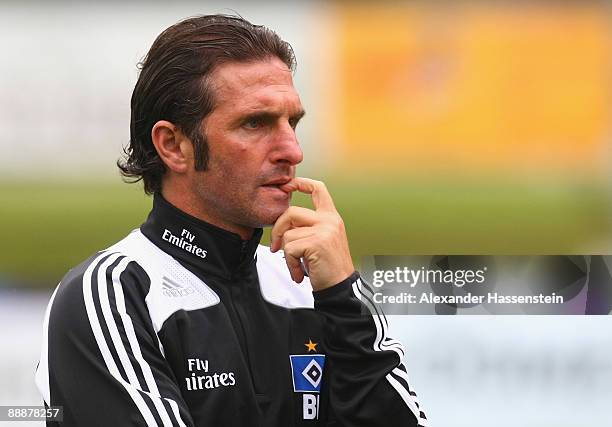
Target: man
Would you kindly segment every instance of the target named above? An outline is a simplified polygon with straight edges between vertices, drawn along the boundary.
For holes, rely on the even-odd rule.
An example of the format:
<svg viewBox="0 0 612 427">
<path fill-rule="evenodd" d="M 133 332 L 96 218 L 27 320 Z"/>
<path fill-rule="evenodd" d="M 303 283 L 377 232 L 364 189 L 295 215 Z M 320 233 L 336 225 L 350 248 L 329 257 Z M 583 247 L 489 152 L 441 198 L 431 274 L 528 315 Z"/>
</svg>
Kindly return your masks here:
<svg viewBox="0 0 612 427">
<path fill-rule="evenodd" d="M 118 163 L 124 175 L 143 180 L 145 192 L 154 194 L 153 210 L 144 224 L 124 239 L 70 271 L 52 295 L 45 318 L 43 348 L 36 379 L 47 406 L 63 406 L 64 426 L 307 426 L 405 426 L 428 425 L 401 361 L 404 351 L 400 343 L 386 336 L 387 321 L 375 312 L 369 288 L 361 280 L 352 263 L 343 224 L 323 183 L 295 176 L 295 169 L 303 157 L 294 131 L 304 112 L 292 82 L 294 59 L 290 46 L 271 31 L 237 17 L 214 15 L 188 19 L 165 30 L 154 43 L 145 60 L 132 97 L 131 139 L 126 161 Z M 292 191 L 311 193 L 315 210 L 288 205 Z M 271 249 L 259 245 L 261 227 L 273 224 Z"/>
</svg>

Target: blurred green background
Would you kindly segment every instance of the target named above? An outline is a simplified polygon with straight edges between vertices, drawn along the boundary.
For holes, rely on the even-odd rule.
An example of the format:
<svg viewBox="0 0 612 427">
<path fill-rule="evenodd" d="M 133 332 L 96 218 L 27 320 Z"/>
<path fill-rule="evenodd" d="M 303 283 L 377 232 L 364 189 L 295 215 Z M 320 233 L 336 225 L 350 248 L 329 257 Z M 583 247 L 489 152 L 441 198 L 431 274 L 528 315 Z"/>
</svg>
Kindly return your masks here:
<svg viewBox="0 0 612 427">
<path fill-rule="evenodd" d="M 332 177 L 325 180 L 345 221 L 355 262 L 359 264 L 361 256 L 376 254 L 539 254 L 610 253 L 610 241 L 604 238 L 612 235 L 609 196 L 604 190 L 573 182 L 563 186 L 533 186 L 492 180 L 453 182 L 449 180 L 424 183 L 407 179 L 337 178 Z M 5 243 L 0 248 L 0 271 L 4 277 L 31 287 L 50 287 L 57 284 L 66 271 L 95 252 L 111 245 L 143 222 L 150 208 L 151 199 L 142 193 L 141 184 L 123 184 L 118 177 L 116 183 L 84 182 L 4 182 L 0 184 L 0 198 L 3 204 L 0 233 Z M 312 206 L 307 196 L 297 195 L 294 199 L 295 205 Z M 268 241 L 268 232 L 263 240 Z"/>
</svg>

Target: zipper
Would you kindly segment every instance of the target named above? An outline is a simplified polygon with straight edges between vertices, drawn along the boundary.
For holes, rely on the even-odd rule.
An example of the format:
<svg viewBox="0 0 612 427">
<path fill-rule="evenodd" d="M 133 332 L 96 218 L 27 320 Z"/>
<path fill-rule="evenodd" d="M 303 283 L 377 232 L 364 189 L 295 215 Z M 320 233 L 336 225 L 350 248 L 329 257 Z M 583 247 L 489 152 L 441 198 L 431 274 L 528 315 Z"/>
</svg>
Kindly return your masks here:
<svg viewBox="0 0 612 427">
<path fill-rule="evenodd" d="M 241 241 L 241 246 L 240 257 L 239 266 L 242 266 L 243 262 L 244 262 L 247 251 L 247 247 L 249 242 L 248 240 L 245 240 Z"/>
<path fill-rule="evenodd" d="M 242 297 L 242 294 L 238 295 L 241 290 L 241 285 L 236 286 L 236 282 L 238 279 L 240 273 L 232 275 L 230 279 L 232 283 L 230 287 L 231 304 L 236 316 L 241 332 L 243 339 L 242 347 L 244 352 L 244 356 L 246 360 L 247 369 L 249 373 L 251 384 L 256 394 L 261 394 L 260 390 L 256 386 L 255 379 L 253 374 L 252 363 L 249 352 L 248 335 L 244 325 L 248 320 L 242 309 L 242 298 L 238 304 L 235 300 L 237 296 Z M 246 251 L 246 245 L 243 241 L 241 252 L 241 263 Z"/>
</svg>

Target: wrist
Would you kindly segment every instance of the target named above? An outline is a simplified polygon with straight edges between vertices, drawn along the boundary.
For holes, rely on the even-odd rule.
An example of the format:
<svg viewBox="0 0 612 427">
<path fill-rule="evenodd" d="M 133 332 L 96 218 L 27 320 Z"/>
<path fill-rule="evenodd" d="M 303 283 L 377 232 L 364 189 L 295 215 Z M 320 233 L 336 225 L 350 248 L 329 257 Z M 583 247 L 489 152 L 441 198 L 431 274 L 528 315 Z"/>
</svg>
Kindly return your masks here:
<svg viewBox="0 0 612 427">
<path fill-rule="evenodd" d="M 313 295 L 316 300 L 330 296 L 335 295 L 340 292 L 346 288 L 351 286 L 359 277 L 359 273 L 354 269 L 353 272 L 347 276 L 342 280 L 334 283 L 324 288 L 313 289 Z"/>
</svg>

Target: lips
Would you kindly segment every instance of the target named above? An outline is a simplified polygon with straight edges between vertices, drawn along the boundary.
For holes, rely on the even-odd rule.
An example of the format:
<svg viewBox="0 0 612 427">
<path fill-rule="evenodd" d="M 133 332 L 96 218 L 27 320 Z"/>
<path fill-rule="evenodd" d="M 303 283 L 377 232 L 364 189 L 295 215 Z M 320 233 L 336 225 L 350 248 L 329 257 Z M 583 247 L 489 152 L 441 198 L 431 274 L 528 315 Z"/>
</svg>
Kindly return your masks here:
<svg viewBox="0 0 612 427">
<path fill-rule="evenodd" d="M 290 196 L 288 192 L 282 187 L 291 181 L 291 177 L 284 176 L 271 180 L 270 180 L 265 183 L 261 185 L 261 188 L 266 189 L 266 191 L 274 195 L 274 198 L 285 201 Z"/>
<path fill-rule="evenodd" d="M 267 187 L 274 187 L 278 188 L 283 185 L 289 183 L 287 182 L 291 181 L 291 177 L 282 177 L 275 179 L 262 184 L 262 186 Z"/>
</svg>

